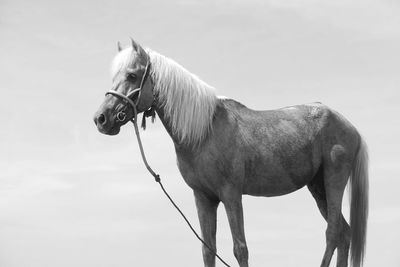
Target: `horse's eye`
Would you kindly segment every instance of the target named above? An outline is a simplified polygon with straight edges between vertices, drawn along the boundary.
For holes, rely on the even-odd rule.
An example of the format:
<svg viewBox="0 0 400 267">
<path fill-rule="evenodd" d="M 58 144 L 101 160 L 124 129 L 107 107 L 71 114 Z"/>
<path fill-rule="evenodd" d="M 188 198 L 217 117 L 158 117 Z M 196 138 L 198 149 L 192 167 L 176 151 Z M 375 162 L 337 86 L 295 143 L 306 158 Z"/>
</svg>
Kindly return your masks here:
<svg viewBox="0 0 400 267">
<path fill-rule="evenodd" d="M 137 78 L 136 74 L 132 73 L 128 73 L 127 76 L 127 80 L 131 82 L 135 82 Z"/>
</svg>

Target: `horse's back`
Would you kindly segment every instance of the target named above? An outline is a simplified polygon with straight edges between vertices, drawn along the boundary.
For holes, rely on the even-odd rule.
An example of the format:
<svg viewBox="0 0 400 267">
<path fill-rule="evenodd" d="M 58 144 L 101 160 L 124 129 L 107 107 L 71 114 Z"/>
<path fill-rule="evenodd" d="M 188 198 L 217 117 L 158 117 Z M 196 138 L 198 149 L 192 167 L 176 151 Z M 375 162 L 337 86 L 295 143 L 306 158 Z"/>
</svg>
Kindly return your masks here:
<svg viewBox="0 0 400 267">
<path fill-rule="evenodd" d="M 259 145 L 264 145 L 270 148 L 282 148 L 285 144 L 296 147 L 306 145 L 306 143 L 315 142 L 322 130 L 326 125 L 331 112 L 330 108 L 318 102 L 314 103 L 293 106 L 272 110 L 259 111 L 250 109 L 239 103 L 233 100 L 222 100 L 226 115 L 221 119 L 226 124 L 224 128 L 229 128 L 238 132 L 237 138 L 246 146 Z"/>
<path fill-rule="evenodd" d="M 271 110 L 253 110 L 233 100 L 225 100 L 221 101 L 226 113 L 224 120 L 227 128 L 236 128 L 244 139 L 244 141 L 249 138 L 262 139 L 270 146 L 281 146 L 282 142 L 304 144 L 308 142 L 315 142 L 317 138 L 323 135 L 329 138 L 329 132 L 335 133 L 334 128 L 342 131 L 342 135 L 353 134 L 357 132 L 354 126 L 339 113 L 327 106 L 319 102 L 315 102 L 306 104 L 292 106 Z"/>
</svg>

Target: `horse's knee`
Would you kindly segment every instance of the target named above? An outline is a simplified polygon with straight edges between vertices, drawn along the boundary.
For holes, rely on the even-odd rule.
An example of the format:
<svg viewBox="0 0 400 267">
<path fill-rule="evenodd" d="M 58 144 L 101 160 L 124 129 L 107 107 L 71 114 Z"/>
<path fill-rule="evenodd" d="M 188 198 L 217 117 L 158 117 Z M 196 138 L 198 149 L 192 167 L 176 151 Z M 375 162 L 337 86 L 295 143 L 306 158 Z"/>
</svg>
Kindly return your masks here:
<svg viewBox="0 0 400 267">
<path fill-rule="evenodd" d="M 246 243 L 242 242 L 235 242 L 234 245 L 234 254 L 236 258 L 239 262 L 247 262 L 248 260 L 248 249 Z"/>
</svg>

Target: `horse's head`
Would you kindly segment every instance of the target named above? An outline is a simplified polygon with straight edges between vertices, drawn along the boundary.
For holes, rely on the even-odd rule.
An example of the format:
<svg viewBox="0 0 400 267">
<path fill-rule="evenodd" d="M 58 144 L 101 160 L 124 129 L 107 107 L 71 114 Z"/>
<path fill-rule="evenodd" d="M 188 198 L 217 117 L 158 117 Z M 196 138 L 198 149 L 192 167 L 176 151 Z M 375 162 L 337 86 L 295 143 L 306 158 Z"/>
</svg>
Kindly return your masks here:
<svg viewBox="0 0 400 267">
<path fill-rule="evenodd" d="M 99 131 L 104 134 L 115 135 L 119 133 L 121 126 L 134 118 L 134 109 L 133 105 L 136 107 L 137 113 L 143 112 L 152 107 L 154 100 L 153 90 L 154 86 L 149 74 L 150 70 L 150 60 L 149 56 L 141 46 L 132 40 L 132 46 L 122 50 L 118 42 L 118 53 L 113 60 L 112 69 L 112 89 L 107 93 L 103 102 L 94 116 L 94 121 Z"/>
</svg>

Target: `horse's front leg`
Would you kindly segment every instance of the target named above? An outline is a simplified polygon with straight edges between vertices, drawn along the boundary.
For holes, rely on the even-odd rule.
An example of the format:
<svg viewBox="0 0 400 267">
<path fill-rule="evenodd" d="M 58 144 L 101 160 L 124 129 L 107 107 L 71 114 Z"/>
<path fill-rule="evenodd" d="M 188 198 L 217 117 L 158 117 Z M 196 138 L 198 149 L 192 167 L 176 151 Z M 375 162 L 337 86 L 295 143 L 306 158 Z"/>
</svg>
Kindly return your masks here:
<svg viewBox="0 0 400 267">
<path fill-rule="evenodd" d="M 242 194 L 234 190 L 225 190 L 222 201 L 223 201 L 231 230 L 233 240 L 234 244 L 234 254 L 238 262 L 240 267 L 248 267 L 248 251 L 245 237 L 244 226 L 243 212 L 242 203 Z"/>
<path fill-rule="evenodd" d="M 218 200 L 213 200 L 211 199 L 201 192 L 195 190 L 194 193 L 197 210 L 203 239 L 207 244 L 209 246 L 216 252 L 216 233 L 217 209 L 219 202 Z M 203 245 L 202 247 L 204 266 L 207 267 L 215 267 L 215 257 L 214 253 L 210 251 L 207 247 Z"/>
</svg>

